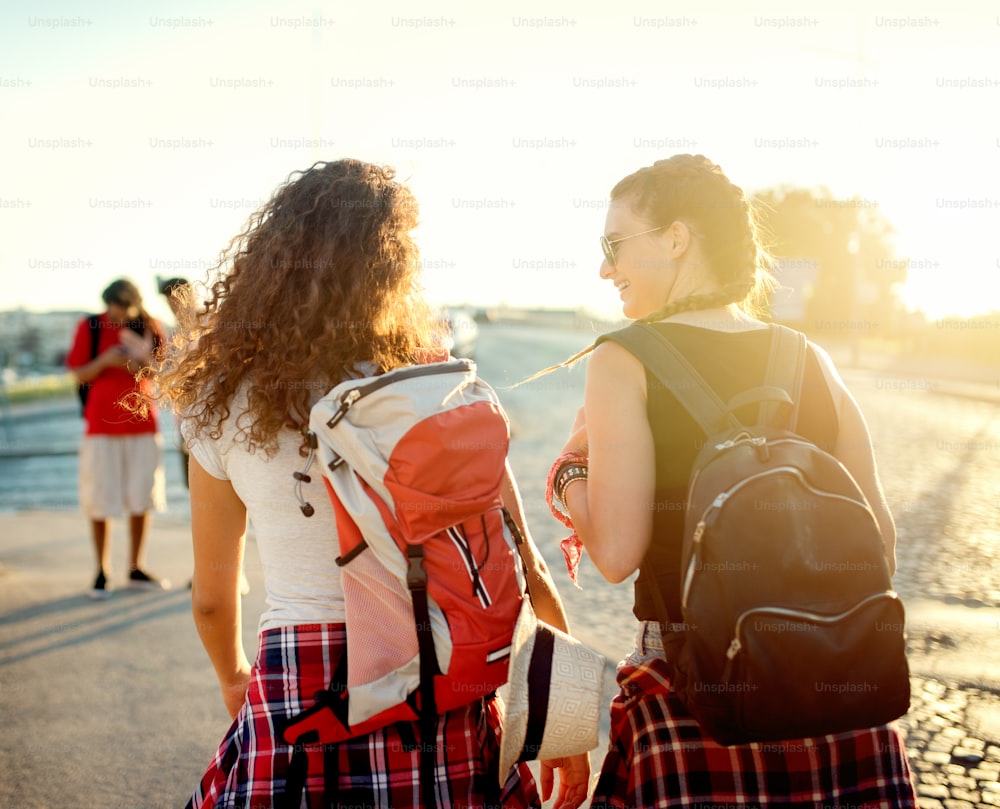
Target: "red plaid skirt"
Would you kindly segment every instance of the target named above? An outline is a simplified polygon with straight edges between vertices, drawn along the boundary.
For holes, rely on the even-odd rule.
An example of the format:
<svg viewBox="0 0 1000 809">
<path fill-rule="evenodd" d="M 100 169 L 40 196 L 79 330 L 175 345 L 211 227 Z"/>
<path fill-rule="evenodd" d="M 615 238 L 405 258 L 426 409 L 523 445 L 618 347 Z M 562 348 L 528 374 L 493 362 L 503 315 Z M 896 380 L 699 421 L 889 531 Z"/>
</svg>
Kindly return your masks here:
<svg viewBox="0 0 1000 809">
<path fill-rule="evenodd" d="M 285 788 L 294 749 L 277 737 L 286 720 L 311 706 L 315 692 L 329 687 L 336 664 L 345 648 L 345 629 L 343 623 L 279 628 L 263 632 L 246 699 L 188 805 L 188 809 L 251 807 L 263 809 L 286 806 Z M 401 723 L 335 745 L 304 745 L 308 763 L 302 806 L 312 809 L 390 807 L 397 809 L 421 806 L 419 771 L 420 729 L 416 723 Z M 513 768 L 502 790 L 496 787 L 496 763 L 499 758 L 500 713 L 494 698 L 443 714 L 438 720 L 436 767 L 436 804 L 443 809 L 493 806 L 537 808 L 540 804 L 535 783 L 526 763 Z"/>
<path fill-rule="evenodd" d="M 898 731 L 891 725 L 821 737 L 723 747 L 707 737 L 670 689 L 667 663 L 660 657 L 633 666 L 626 661 L 616 677 L 621 689 L 611 706 L 611 739 L 591 804 L 592 809 L 634 807 L 725 807 L 729 809 L 752 809 L 768 807 L 808 807 L 812 809 L 912 809 L 916 802 L 904 745 Z"/>
</svg>

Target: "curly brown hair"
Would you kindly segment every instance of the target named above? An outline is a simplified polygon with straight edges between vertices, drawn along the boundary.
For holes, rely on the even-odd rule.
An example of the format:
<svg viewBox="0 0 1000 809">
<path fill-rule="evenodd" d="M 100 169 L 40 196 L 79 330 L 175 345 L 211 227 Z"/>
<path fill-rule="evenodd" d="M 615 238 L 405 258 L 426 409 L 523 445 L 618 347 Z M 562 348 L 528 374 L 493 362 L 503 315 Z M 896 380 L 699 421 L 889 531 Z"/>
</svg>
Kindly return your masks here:
<svg viewBox="0 0 1000 809">
<path fill-rule="evenodd" d="M 318 163 L 289 177 L 224 250 L 209 282 L 207 299 L 202 307 L 190 306 L 180 314 L 180 329 L 156 371 L 160 397 L 192 424 L 194 434 L 219 439 L 236 391 L 246 387 L 247 411 L 235 414 L 238 438 L 252 452 L 260 449 L 271 456 L 283 429 L 306 433 L 311 405 L 337 383 L 356 373 L 360 364 L 370 364 L 369 372 L 379 373 L 420 360 L 425 350 L 436 344 L 440 324 L 421 296 L 419 252 L 410 232 L 417 226 L 418 206 L 410 190 L 394 179 L 394 169 L 351 159 Z"/>
</svg>

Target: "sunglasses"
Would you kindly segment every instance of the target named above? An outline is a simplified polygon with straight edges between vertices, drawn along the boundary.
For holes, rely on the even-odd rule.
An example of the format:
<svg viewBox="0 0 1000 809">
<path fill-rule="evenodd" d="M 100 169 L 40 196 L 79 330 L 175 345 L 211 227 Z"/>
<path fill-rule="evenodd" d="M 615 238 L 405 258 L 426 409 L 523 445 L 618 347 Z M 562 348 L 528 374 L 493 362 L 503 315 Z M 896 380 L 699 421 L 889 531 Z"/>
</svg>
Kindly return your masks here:
<svg viewBox="0 0 1000 809">
<path fill-rule="evenodd" d="M 661 226 L 617 239 L 609 241 L 606 236 L 602 235 L 600 239 L 601 246 L 606 260 L 612 268 L 616 267 L 616 255 L 612 246 L 626 240 L 665 229 Z"/>
</svg>

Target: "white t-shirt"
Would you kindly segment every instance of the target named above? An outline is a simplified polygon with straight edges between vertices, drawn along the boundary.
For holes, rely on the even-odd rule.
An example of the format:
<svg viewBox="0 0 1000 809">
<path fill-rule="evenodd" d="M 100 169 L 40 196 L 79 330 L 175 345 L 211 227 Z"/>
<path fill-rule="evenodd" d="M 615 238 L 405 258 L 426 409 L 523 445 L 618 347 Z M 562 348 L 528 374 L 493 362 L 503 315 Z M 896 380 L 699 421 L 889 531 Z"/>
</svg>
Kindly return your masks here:
<svg viewBox="0 0 1000 809">
<path fill-rule="evenodd" d="M 306 460 L 298 454 L 302 436 L 287 430 L 280 436 L 278 452 L 269 458 L 264 452 L 248 453 L 245 443 L 235 441 L 238 420 L 245 407 L 245 397 L 237 394 L 230 406 L 231 415 L 222 425 L 222 435 L 217 441 L 207 437 L 191 438 L 189 422 L 182 422 L 181 428 L 192 456 L 213 477 L 229 481 L 246 507 L 255 536 L 264 575 L 267 609 L 260 618 L 259 631 L 281 626 L 343 622 L 345 618 L 340 571 L 334 560 L 339 554 L 334 513 L 317 463 L 310 470 L 311 483 L 302 483 L 302 496 L 316 509 L 312 517 L 304 517 L 296 497 L 294 472 L 303 470 Z"/>
</svg>

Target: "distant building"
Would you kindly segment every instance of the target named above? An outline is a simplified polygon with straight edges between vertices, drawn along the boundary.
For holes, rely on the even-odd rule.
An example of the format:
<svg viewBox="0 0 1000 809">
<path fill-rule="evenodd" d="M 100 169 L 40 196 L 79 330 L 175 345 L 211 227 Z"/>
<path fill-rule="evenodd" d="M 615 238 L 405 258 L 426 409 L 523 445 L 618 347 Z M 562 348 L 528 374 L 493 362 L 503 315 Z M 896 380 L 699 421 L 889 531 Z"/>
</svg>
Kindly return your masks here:
<svg viewBox="0 0 1000 809">
<path fill-rule="evenodd" d="M 77 323 L 89 313 L 78 311 L 33 312 L 23 309 L 0 311 L 0 367 L 27 370 L 51 369 L 63 366 Z"/>
<path fill-rule="evenodd" d="M 604 331 L 624 325 L 625 321 L 606 319 L 581 309 L 527 308 L 500 306 L 489 311 L 489 321 L 520 323 L 559 328 L 580 328 Z"/>
</svg>

